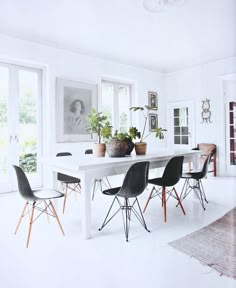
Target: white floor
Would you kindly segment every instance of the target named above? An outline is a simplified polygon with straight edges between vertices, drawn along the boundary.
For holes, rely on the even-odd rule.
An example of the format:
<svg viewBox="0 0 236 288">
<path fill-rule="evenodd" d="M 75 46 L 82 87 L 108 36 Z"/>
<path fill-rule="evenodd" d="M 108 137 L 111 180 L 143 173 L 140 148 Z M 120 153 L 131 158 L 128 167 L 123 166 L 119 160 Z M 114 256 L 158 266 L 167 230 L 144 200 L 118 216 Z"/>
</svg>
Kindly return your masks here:
<svg viewBox="0 0 236 288">
<path fill-rule="evenodd" d="M 100 232 L 98 231 L 112 198 L 103 195 L 97 191 L 93 205 L 92 221 L 93 225 L 93 238 L 88 241 L 81 239 L 80 199 L 75 200 L 73 194 L 68 200 L 65 215 L 61 215 L 62 201 L 57 203 L 58 212 L 66 234 L 63 238 L 53 218 L 49 225 L 45 216 L 41 217 L 33 226 L 30 248 L 25 248 L 27 228 L 26 222 L 22 223 L 17 235 L 12 234 L 24 203 L 17 193 L 7 196 L 0 197 L 0 286 L 6 288 L 22 287 L 26 288 L 31 287 L 36 288 L 47 287 L 60 288 L 65 287 L 72 288 L 76 287 L 115 288 L 137 287 L 154 288 L 178 287 L 185 288 L 231 288 L 236 287 L 236 281 L 220 275 L 209 267 L 202 265 L 196 260 L 172 248 L 168 243 L 173 240 L 192 232 L 208 224 L 222 216 L 236 204 L 236 178 L 219 178 L 209 177 L 203 182 L 209 203 L 206 211 L 203 211 L 197 199 L 190 197 L 183 202 L 187 215 L 183 215 L 180 209 L 175 207 L 174 199 L 168 202 L 168 220 L 165 225 L 160 201 L 156 198 L 151 201 L 144 216 L 151 233 L 146 232 L 139 223 L 135 221 L 131 222 L 130 239 L 129 243 L 125 242 L 121 215 L 119 215 Z M 149 191 L 145 191 L 140 198 L 140 202 L 143 207 Z M 182 182 L 177 187 L 181 190 Z"/>
</svg>

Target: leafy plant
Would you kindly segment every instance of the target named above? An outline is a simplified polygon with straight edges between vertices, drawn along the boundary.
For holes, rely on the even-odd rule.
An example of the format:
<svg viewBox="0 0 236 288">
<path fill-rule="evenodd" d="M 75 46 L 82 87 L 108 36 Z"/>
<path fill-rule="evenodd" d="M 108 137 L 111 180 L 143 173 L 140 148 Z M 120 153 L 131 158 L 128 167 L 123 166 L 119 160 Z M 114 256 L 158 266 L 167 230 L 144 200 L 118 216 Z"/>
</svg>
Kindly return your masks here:
<svg viewBox="0 0 236 288">
<path fill-rule="evenodd" d="M 103 141 L 112 137 L 112 127 L 108 119 L 108 116 L 105 115 L 101 112 L 97 112 L 96 109 L 92 108 L 88 116 L 88 122 L 87 131 L 91 133 L 91 137 L 93 134 L 97 134 L 98 138 L 98 142 L 100 145 L 103 138 L 105 140 Z"/>
<path fill-rule="evenodd" d="M 118 140 L 132 141 L 137 138 L 140 138 L 140 134 L 141 135 L 139 131 L 138 131 L 136 127 L 130 127 L 128 132 L 118 132 L 118 130 L 116 130 L 116 132 L 114 134 L 113 138 L 117 139 Z"/>
<path fill-rule="evenodd" d="M 153 109 L 154 108 L 147 105 L 146 105 L 143 107 L 138 106 L 132 107 L 129 109 L 135 112 L 137 111 L 141 111 L 143 115 L 144 119 L 144 124 L 140 137 L 139 136 L 140 140 L 139 142 L 143 142 L 147 137 L 153 133 L 155 133 L 155 137 L 160 139 L 164 139 L 164 134 L 163 132 L 167 131 L 167 130 L 160 127 L 155 128 L 155 130 L 146 134 L 146 129 L 148 117 L 149 110 Z M 146 112 L 145 110 L 146 108 Z"/>
</svg>

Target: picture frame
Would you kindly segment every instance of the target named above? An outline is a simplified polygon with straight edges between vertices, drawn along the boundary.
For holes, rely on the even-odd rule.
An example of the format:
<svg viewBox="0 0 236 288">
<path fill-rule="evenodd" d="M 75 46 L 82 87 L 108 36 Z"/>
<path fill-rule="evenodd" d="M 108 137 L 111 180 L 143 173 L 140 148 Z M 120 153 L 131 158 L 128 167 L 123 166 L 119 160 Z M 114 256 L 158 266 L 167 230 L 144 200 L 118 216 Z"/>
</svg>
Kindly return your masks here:
<svg viewBox="0 0 236 288">
<path fill-rule="evenodd" d="M 157 110 L 158 106 L 158 97 L 157 92 L 153 92 L 149 91 L 148 94 L 148 105 L 150 110 Z"/>
<path fill-rule="evenodd" d="M 56 83 L 56 142 L 85 142 L 94 141 L 90 133 L 86 130 L 87 126 L 87 117 L 91 109 L 93 108 L 97 109 L 97 84 L 93 83 L 89 83 L 67 79 L 57 78 Z"/>
<path fill-rule="evenodd" d="M 149 130 L 150 132 L 154 132 L 155 130 L 158 126 L 158 115 L 156 114 L 149 114 Z"/>
</svg>

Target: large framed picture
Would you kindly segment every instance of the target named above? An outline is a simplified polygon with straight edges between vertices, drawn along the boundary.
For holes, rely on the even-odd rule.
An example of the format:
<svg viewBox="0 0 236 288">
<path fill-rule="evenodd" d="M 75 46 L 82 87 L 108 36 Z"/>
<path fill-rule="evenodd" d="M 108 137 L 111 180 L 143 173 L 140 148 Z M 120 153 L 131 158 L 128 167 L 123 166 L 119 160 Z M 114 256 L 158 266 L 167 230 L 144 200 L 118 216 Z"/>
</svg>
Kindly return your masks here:
<svg viewBox="0 0 236 288">
<path fill-rule="evenodd" d="M 149 114 L 149 131 L 151 132 L 155 131 L 155 130 L 158 126 L 158 121 L 157 114 Z"/>
<path fill-rule="evenodd" d="M 149 106 L 151 110 L 157 110 L 158 108 L 158 98 L 157 98 L 158 96 L 156 92 L 153 92 L 149 91 L 148 94 L 148 106 Z"/>
<path fill-rule="evenodd" d="M 95 140 L 91 138 L 91 134 L 86 130 L 87 126 L 87 117 L 92 107 L 93 108 L 97 109 L 97 85 L 95 84 L 57 78 L 56 81 L 56 142 L 72 142 L 91 141 Z"/>
</svg>

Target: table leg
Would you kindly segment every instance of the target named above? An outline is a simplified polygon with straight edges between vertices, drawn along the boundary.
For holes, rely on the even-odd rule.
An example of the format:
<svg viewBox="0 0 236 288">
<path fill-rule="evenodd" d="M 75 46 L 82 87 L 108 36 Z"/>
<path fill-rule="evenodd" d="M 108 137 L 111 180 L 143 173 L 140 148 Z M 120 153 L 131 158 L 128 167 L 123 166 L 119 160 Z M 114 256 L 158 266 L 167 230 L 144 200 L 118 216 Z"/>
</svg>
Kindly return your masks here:
<svg viewBox="0 0 236 288">
<path fill-rule="evenodd" d="M 91 183 L 91 179 L 89 179 L 85 174 L 80 177 L 81 181 L 81 193 L 82 209 L 81 213 L 82 219 L 82 236 L 84 239 L 88 239 L 91 238 L 91 186 L 90 188 Z"/>
</svg>

